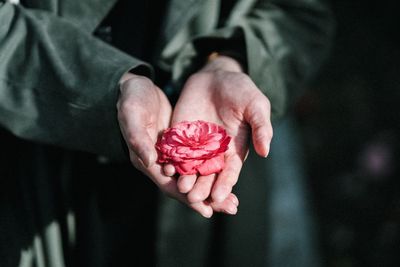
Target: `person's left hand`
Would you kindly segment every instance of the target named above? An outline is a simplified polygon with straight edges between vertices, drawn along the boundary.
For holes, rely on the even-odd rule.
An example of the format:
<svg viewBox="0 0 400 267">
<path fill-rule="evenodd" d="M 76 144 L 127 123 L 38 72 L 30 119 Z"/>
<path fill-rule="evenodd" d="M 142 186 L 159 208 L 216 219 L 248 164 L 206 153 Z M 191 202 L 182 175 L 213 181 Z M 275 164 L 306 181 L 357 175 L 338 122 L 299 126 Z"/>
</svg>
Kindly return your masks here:
<svg viewBox="0 0 400 267">
<path fill-rule="evenodd" d="M 145 77 L 127 73 L 122 78 L 120 82 L 120 96 L 117 104 L 118 114 L 118 118 L 122 134 L 129 150 L 129 156 L 132 163 L 136 168 L 148 176 L 159 188 L 163 192 L 168 196 L 178 200 L 185 204 L 205 217 L 211 217 L 213 211 L 221 212 L 226 211 L 231 213 L 235 211 L 238 204 L 237 198 L 232 193 L 224 202 L 218 203 L 209 203 L 205 201 L 194 203 L 188 202 L 186 194 L 179 192 L 175 178 L 164 175 L 161 166 L 156 163 L 157 153 L 155 148 L 155 144 L 157 140 L 158 134 L 169 126 L 172 111 L 170 103 L 165 95 L 152 81 Z"/>
<path fill-rule="evenodd" d="M 202 69 L 190 77 L 184 86 L 173 112 L 171 125 L 184 121 L 202 120 L 216 123 L 224 127 L 232 139 L 229 149 L 225 153 L 225 168 L 217 175 L 206 176 L 188 175 L 181 175 L 178 179 L 178 188 L 181 193 L 187 193 L 188 202 L 195 203 L 207 200 L 211 203 L 220 203 L 226 201 L 227 197 L 233 195 L 232 188 L 236 183 L 244 161 L 248 152 L 248 141 L 251 128 L 253 143 L 256 152 L 263 157 L 268 156 L 272 133 L 272 126 L 270 120 L 270 103 L 266 96 L 261 92 L 247 75 L 242 73 L 240 65 L 233 59 L 221 55 L 209 63 Z M 168 164 L 164 166 L 164 173 L 171 175 L 175 173 L 173 166 Z"/>
</svg>

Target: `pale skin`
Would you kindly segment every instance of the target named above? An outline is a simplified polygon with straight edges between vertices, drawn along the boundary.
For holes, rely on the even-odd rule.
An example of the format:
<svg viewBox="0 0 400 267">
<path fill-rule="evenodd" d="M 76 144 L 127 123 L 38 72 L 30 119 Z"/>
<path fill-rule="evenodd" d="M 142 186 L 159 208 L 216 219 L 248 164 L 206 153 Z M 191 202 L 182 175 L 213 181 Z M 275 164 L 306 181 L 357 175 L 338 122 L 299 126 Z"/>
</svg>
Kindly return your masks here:
<svg viewBox="0 0 400 267">
<path fill-rule="evenodd" d="M 249 148 L 249 136 L 252 135 L 253 145 L 257 153 L 264 158 L 268 155 L 272 134 L 272 128 L 270 120 L 270 102 L 243 71 L 241 67 L 234 59 L 223 56 L 219 56 L 204 66 L 201 70 L 190 77 L 184 86 L 173 112 L 171 106 L 163 92 L 148 79 L 141 76 L 130 74 L 125 75 L 121 81 L 121 94 L 117 105 L 120 127 L 130 152 L 130 158 L 134 166 L 146 174 L 164 193 L 184 203 L 205 217 L 210 218 L 214 212 L 223 212 L 229 214 L 236 214 L 239 202 L 232 190 L 237 181 Z M 174 176 L 175 171 L 172 165 L 161 166 L 156 163 L 157 153 L 154 146 L 159 133 L 168 127 L 185 120 L 203 120 L 220 124 L 225 128 L 232 139 L 229 149 L 225 154 L 225 167 L 220 173 L 206 176 L 190 175 L 181 175 L 177 180 Z"/>
</svg>

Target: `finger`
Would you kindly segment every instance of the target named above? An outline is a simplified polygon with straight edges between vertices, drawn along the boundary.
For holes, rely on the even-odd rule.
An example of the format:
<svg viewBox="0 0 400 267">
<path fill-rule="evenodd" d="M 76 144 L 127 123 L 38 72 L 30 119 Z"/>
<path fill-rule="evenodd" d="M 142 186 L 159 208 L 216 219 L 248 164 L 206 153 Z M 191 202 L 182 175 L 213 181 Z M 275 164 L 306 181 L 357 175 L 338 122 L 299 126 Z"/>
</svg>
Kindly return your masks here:
<svg viewBox="0 0 400 267">
<path fill-rule="evenodd" d="M 165 164 L 163 167 L 163 173 L 167 176 L 171 176 L 175 175 L 176 171 L 174 166 L 171 164 Z"/>
<path fill-rule="evenodd" d="M 187 193 L 192 190 L 197 178 L 197 175 L 181 175 L 178 179 L 177 185 L 180 192 L 183 193 Z"/>
<path fill-rule="evenodd" d="M 135 113 L 131 112 L 128 114 L 123 109 L 119 115 L 121 132 L 130 151 L 134 153 L 139 157 L 146 167 L 151 166 L 155 161 L 157 157 L 157 153 L 154 146 L 156 138 L 152 137 L 149 133 L 144 125 L 146 125 L 146 121 L 144 119 L 146 116 L 139 115 L 140 112 Z M 153 136 L 155 133 L 153 131 Z"/>
<path fill-rule="evenodd" d="M 229 196 L 232 191 L 233 186 L 237 183 L 240 172 L 243 165 L 243 162 L 239 155 L 235 154 L 226 155 L 225 160 L 225 167 L 218 176 L 218 178 L 215 183 L 212 190 L 211 196 L 214 201 L 218 202 L 222 202 Z"/>
<path fill-rule="evenodd" d="M 139 170 L 143 172 L 145 172 L 145 168 L 143 163 L 135 153 L 130 150 L 129 153 L 130 160 L 134 167 Z"/>
<path fill-rule="evenodd" d="M 199 176 L 196 181 L 192 189 L 188 194 L 187 197 L 189 202 L 191 203 L 195 203 L 203 201 L 207 199 L 210 195 L 211 190 L 215 180 L 216 176 L 215 174 L 209 174 L 211 175 L 203 176 Z"/>
<path fill-rule="evenodd" d="M 263 97 L 258 98 L 250 104 L 249 104 L 244 113 L 245 120 L 250 124 L 252 131 L 252 138 L 254 147 L 256 151 L 260 156 L 265 157 L 269 154 L 270 147 L 270 143 L 273 135 L 273 131 L 270 119 L 270 104 L 268 100 L 265 96 L 261 96 Z"/>
<path fill-rule="evenodd" d="M 168 196 L 173 198 L 185 204 L 192 209 L 197 212 L 201 215 L 206 218 L 210 218 L 213 214 L 213 209 L 207 201 L 203 201 L 195 203 L 190 203 L 186 195 L 179 192 L 176 185 L 176 181 L 174 180 L 170 180 L 170 181 L 162 186 L 163 190 Z"/>
<path fill-rule="evenodd" d="M 214 212 L 222 212 L 228 214 L 233 215 L 237 213 L 238 209 L 239 202 L 235 194 L 231 193 L 230 193 L 228 197 L 222 202 L 211 202 L 210 204 Z"/>
<path fill-rule="evenodd" d="M 189 204 L 189 207 L 196 211 L 204 217 L 206 218 L 210 218 L 213 214 L 213 209 L 208 203 L 204 202 L 200 202 L 196 203 L 193 203 Z"/>
<path fill-rule="evenodd" d="M 123 83 L 119 100 L 117 105 L 118 111 L 118 118 L 121 130 L 127 145 L 143 162 L 146 167 L 151 166 L 154 162 L 157 156 L 157 153 L 154 146 L 157 135 L 157 116 L 159 111 L 159 107 L 157 104 L 159 100 L 157 89 L 149 79 L 145 78 L 134 78 Z"/>
<path fill-rule="evenodd" d="M 138 157 L 135 157 L 134 153 L 130 153 L 132 154 L 133 162 L 134 164 L 139 166 L 139 169 L 143 171 L 160 189 L 161 191 L 165 193 L 170 197 L 175 199 L 185 204 L 201 215 L 206 218 L 210 218 L 213 214 L 213 209 L 208 202 L 205 201 L 196 203 L 189 203 L 186 195 L 179 192 L 178 189 L 176 179 L 164 175 L 161 165 L 155 164 L 148 168 L 142 168 L 143 164 Z"/>
<path fill-rule="evenodd" d="M 239 200 L 235 194 L 231 193 L 229 196 L 229 199 L 237 206 L 239 206 Z"/>
<path fill-rule="evenodd" d="M 135 129 L 134 126 L 128 126 L 131 130 L 126 133 L 127 137 L 125 139 L 129 149 L 133 151 L 140 159 L 144 164 L 145 167 L 149 167 L 154 164 L 157 157 L 157 153 L 154 146 L 152 139 L 145 129 L 140 129 L 139 127 Z"/>
<path fill-rule="evenodd" d="M 170 187 L 172 187 L 174 183 L 176 188 L 176 179 L 168 176 L 165 176 L 163 173 L 162 168 L 159 164 L 155 164 L 149 167 L 146 167 L 143 162 L 134 152 L 130 151 L 129 156 L 130 154 L 130 159 L 134 167 L 142 172 L 154 182 L 161 191 L 165 191 L 165 189 Z"/>
</svg>

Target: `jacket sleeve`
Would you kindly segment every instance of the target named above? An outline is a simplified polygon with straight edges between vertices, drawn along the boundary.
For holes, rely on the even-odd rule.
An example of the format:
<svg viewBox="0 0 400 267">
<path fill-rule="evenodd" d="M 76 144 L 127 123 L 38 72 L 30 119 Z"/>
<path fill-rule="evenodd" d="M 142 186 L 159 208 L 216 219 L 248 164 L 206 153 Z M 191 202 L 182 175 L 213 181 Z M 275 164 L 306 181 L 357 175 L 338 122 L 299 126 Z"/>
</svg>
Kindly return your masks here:
<svg viewBox="0 0 400 267">
<path fill-rule="evenodd" d="M 227 51 L 242 62 L 249 75 L 257 85 L 271 101 L 273 120 L 281 117 L 288 109 L 302 90 L 305 82 L 312 78 L 329 52 L 334 26 L 333 17 L 328 5 L 322 0 L 257 0 L 253 1 L 239 1 L 235 4 L 226 20 L 212 32 L 197 37 L 183 49 L 174 64 L 174 79 L 178 81 L 187 75 L 184 70 L 199 63 L 199 57 L 204 58 L 210 52 Z"/>
<path fill-rule="evenodd" d="M 0 0 L 0 125 L 21 138 L 94 153 L 114 158 L 123 158 L 124 154 L 119 127 L 117 120 L 116 104 L 118 95 L 118 82 L 124 73 L 135 68 L 142 68 L 147 73 L 151 73 L 150 66 L 127 55 L 97 39 L 66 20 L 46 12 L 11 4 Z"/>
</svg>

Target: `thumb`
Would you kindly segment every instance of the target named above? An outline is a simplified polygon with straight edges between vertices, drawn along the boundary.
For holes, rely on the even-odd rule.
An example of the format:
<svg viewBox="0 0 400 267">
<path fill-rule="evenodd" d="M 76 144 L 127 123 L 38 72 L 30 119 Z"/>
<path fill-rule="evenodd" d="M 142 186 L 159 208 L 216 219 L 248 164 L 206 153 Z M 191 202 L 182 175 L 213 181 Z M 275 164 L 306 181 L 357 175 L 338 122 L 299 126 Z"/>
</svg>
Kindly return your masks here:
<svg viewBox="0 0 400 267">
<path fill-rule="evenodd" d="M 153 165 L 157 157 L 157 153 L 154 146 L 157 132 L 157 120 L 159 109 L 158 105 L 159 101 L 158 95 L 155 87 L 150 80 L 143 78 L 137 78 L 127 81 L 122 85 L 120 97 L 117 105 L 118 111 L 118 120 L 122 134 L 128 147 L 143 163 L 147 167 Z"/>
<path fill-rule="evenodd" d="M 130 128 L 135 130 L 132 130 L 127 134 L 123 134 L 127 145 L 130 150 L 142 161 L 145 167 L 151 167 L 155 162 L 157 157 L 157 153 L 154 146 L 152 139 L 145 129 L 136 128 Z"/>
<path fill-rule="evenodd" d="M 273 130 L 272 125 L 270 119 L 270 104 L 267 98 L 264 95 L 263 98 L 259 98 L 251 103 L 245 110 L 244 117 L 246 121 L 250 124 L 252 131 L 252 139 L 253 145 L 258 155 L 263 157 L 267 157 L 269 153 L 271 140 L 273 135 Z"/>
</svg>

